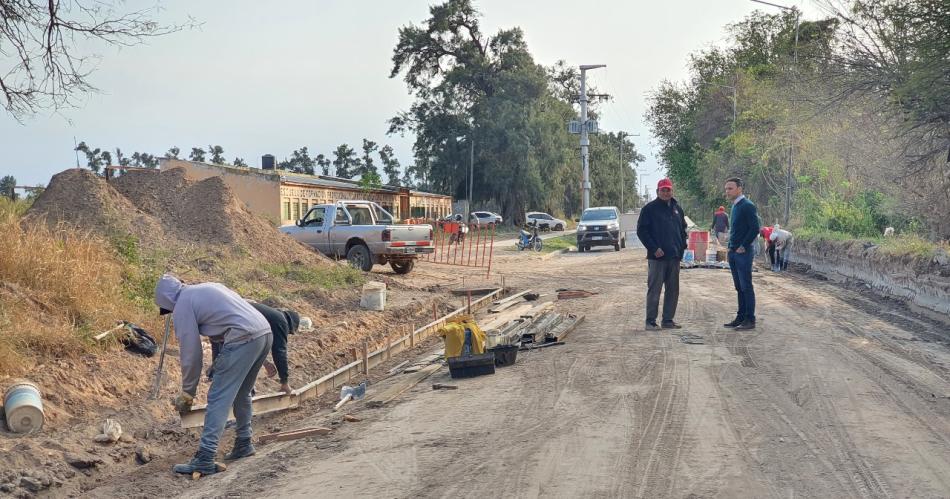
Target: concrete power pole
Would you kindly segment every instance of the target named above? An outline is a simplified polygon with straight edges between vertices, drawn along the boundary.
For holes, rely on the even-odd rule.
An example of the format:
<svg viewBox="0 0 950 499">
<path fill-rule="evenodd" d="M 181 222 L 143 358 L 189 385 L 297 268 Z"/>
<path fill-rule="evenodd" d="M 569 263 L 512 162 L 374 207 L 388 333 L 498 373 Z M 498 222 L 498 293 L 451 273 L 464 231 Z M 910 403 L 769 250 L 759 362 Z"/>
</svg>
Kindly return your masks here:
<svg viewBox="0 0 950 499">
<path fill-rule="evenodd" d="M 580 140 L 583 177 L 582 189 L 583 195 L 583 210 L 590 208 L 590 192 L 591 186 L 589 172 L 589 132 L 588 111 L 588 98 L 586 88 L 586 71 L 594 69 L 607 67 L 603 64 L 596 65 L 580 65 L 581 77 L 580 102 L 581 107 L 580 126 Z"/>
</svg>

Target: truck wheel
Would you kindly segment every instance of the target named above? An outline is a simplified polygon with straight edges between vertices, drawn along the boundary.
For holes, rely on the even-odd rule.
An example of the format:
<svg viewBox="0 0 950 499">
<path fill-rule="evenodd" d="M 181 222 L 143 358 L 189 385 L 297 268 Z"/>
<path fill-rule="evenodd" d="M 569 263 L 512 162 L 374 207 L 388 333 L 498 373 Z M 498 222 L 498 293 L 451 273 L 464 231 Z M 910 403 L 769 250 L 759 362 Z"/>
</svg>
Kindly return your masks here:
<svg viewBox="0 0 950 499">
<path fill-rule="evenodd" d="M 564 230 L 564 226 L 560 224 L 559 224 L 555 226 L 554 230 L 557 231 L 562 231 Z"/>
<path fill-rule="evenodd" d="M 373 267 L 373 262 L 368 247 L 362 244 L 358 244 L 351 247 L 348 251 L 346 257 L 351 266 L 368 273 Z"/>
<path fill-rule="evenodd" d="M 403 261 L 391 260 L 390 265 L 396 274 L 407 274 L 413 269 L 415 260 L 411 259 L 409 260 L 401 260 Z"/>
</svg>

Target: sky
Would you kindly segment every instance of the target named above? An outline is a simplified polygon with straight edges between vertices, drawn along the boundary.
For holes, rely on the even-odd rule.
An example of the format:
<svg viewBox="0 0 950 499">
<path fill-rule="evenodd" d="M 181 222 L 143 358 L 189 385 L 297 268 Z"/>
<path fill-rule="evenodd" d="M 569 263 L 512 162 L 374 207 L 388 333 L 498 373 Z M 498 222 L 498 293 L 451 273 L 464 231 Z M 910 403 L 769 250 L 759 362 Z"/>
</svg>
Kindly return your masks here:
<svg viewBox="0 0 950 499">
<path fill-rule="evenodd" d="M 410 106 L 411 99 L 401 78 L 389 78 L 392 52 L 401 26 L 426 20 L 431 0 L 200 1 L 171 0 L 162 2 L 157 18 L 164 23 L 184 23 L 190 17 L 201 23 L 201 27 L 149 40 L 147 44 L 121 48 L 83 45 L 84 53 L 99 55 L 91 81 L 101 91 L 82 98 L 80 107 L 26 118 L 21 124 L 0 110 L 0 175 L 14 175 L 20 185 L 46 184 L 53 174 L 76 165 L 74 139 L 95 147 L 162 154 L 174 145 L 180 148 L 184 157 L 193 146 L 221 145 L 229 162 L 238 156 L 257 168 L 262 154 L 271 153 L 281 159 L 303 145 L 314 155 L 328 155 L 342 142 L 358 149 L 364 137 L 393 147 L 402 165 L 412 163 L 412 136 L 387 136 L 387 119 Z M 608 67 L 587 73 L 593 86 L 614 98 L 600 106 L 600 130 L 625 131 L 646 159 L 638 168 L 645 185 L 654 186 L 664 173 L 655 155 L 656 147 L 644 117 L 647 94 L 663 80 L 685 80 L 689 53 L 724 42 L 724 27 L 763 6 L 747 0 L 635 0 L 542 1 L 474 0 L 482 15 L 482 31 L 487 34 L 502 28 L 521 27 L 536 62 L 547 66 L 563 59 L 570 65 L 604 64 Z M 806 19 L 818 17 L 817 10 L 804 0 L 785 0 L 780 3 L 802 7 Z M 155 5 L 132 0 L 123 4 L 131 8 Z"/>
</svg>

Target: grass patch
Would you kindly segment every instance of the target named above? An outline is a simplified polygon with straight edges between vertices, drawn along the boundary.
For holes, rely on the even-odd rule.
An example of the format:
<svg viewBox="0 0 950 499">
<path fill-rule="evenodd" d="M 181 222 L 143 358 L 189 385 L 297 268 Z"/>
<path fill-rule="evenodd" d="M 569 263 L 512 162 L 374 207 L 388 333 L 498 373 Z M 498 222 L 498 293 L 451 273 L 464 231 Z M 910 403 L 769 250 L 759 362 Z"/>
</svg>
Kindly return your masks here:
<svg viewBox="0 0 950 499">
<path fill-rule="evenodd" d="M 825 229 L 799 228 L 793 233 L 797 239 L 815 241 L 834 241 L 838 242 L 859 241 L 875 244 L 883 254 L 898 256 L 905 256 L 928 257 L 933 256 L 936 251 L 941 250 L 950 252 L 950 245 L 946 242 L 935 243 L 927 240 L 915 234 L 899 234 L 893 237 L 867 237 L 857 238 L 850 234 Z"/>
<path fill-rule="evenodd" d="M 5 235 L 0 240 L 0 374 L 15 374 L 25 372 L 45 359 L 78 355 L 95 348 L 90 340 L 92 334 L 109 328 L 118 320 L 142 321 L 146 319 L 143 309 L 130 300 L 125 292 L 125 262 L 109 242 L 66 226 L 50 228 L 45 225 L 20 225 L 26 203 L 5 201 L 0 207 L 0 231 Z"/>
<path fill-rule="evenodd" d="M 268 274 L 302 284 L 328 290 L 349 287 L 362 284 L 366 281 L 362 272 L 346 264 L 337 264 L 318 267 L 313 266 L 290 264 L 263 264 L 262 269 Z"/>
<path fill-rule="evenodd" d="M 543 240 L 542 249 L 541 253 L 549 253 L 562 250 L 576 246 L 576 236 L 572 234 L 570 235 L 564 235 L 553 238 Z"/>
</svg>

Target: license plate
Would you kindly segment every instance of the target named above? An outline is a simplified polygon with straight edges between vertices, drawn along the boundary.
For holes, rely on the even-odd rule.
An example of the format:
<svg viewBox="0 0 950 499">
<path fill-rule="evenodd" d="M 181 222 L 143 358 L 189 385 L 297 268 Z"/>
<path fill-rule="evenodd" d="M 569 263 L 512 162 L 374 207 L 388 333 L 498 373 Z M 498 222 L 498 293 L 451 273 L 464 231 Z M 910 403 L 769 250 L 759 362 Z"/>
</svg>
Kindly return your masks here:
<svg viewBox="0 0 950 499">
<path fill-rule="evenodd" d="M 416 249 L 412 247 L 408 247 L 405 249 L 405 253 L 410 254 L 414 254 L 416 251 Z"/>
<path fill-rule="evenodd" d="M 603 238 L 603 236 L 594 236 L 593 235 L 592 240 L 602 240 Z"/>
</svg>

